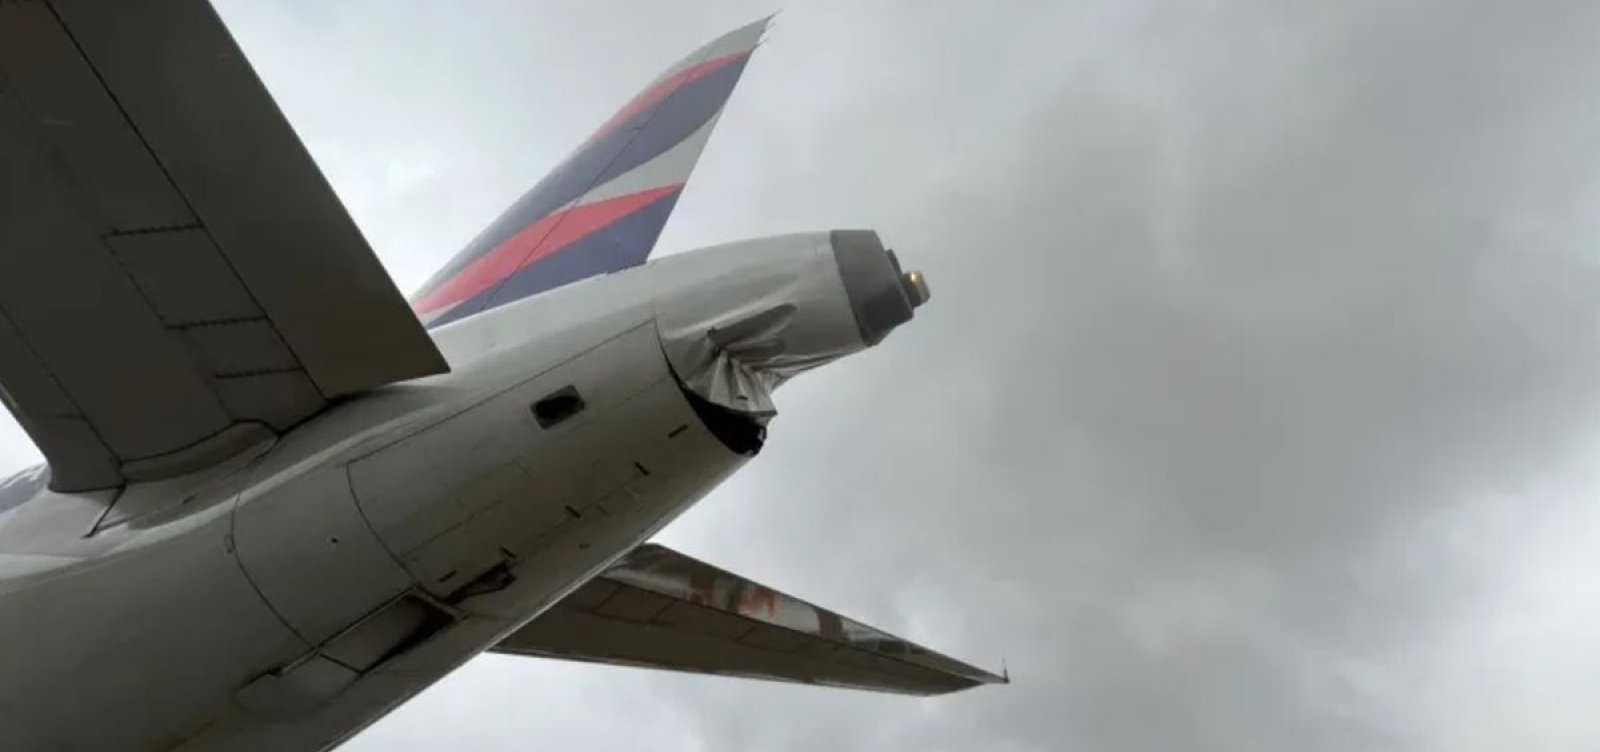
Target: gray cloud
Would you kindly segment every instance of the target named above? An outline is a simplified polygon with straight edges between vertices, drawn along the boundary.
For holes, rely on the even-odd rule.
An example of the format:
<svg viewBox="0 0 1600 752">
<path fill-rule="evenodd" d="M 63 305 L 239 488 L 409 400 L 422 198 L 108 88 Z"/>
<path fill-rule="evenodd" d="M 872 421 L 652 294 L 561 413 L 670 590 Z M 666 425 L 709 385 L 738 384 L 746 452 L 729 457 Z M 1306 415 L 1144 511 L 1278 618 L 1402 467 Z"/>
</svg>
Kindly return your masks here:
<svg viewBox="0 0 1600 752">
<path fill-rule="evenodd" d="M 1571 748 L 1600 731 L 1587 706 L 1600 695 L 1600 659 L 1581 625 L 1600 626 L 1600 612 L 1570 606 L 1597 561 L 1578 532 L 1600 533 L 1600 515 L 1583 513 L 1600 373 L 1594 330 L 1595 267 L 1600 6 L 1581 2 L 1138 2 L 895 5 L 816 1 L 788 9 L 748 73 L 661 245 L 668 251 L 748 235 L 837 226 L 875 226 L 930 275 L 936 300 L 881 348 L 787 386 L 767 453 L 667 532 L 669 544 L 965 658 L 992 664 L 1006 654 L 1014 685 L 927 701 L 491 657 L 474 662 L 346 747 L 352 749 L 636 748 L 641 735 L 662 749 L 1196 750 Z M 756 13 L 739 3 L 636 5 L 621 2 L 452 6 L 229 1 L 221 9 L 402 284 L 412 286 L 668 60 Z"/>
</svg>

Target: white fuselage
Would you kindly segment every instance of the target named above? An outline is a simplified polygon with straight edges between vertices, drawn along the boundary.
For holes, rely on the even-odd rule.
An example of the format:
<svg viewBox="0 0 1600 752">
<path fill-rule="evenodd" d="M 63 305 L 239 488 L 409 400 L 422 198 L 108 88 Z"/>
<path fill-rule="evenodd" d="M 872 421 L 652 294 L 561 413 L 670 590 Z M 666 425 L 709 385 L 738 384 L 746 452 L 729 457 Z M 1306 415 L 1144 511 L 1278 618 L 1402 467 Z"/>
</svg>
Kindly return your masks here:
<svg viewBox="0 0 1600 752">
<path fill-rule="evenodd" d="M 823 245 L 751 261 L 748 249 L 709 249 L 565 288 L 446 326 L 434 336 L 454 369 L 449 374 L 388 388 L 338 406 L 275 441 L 197 475 L 92 494 L 60 495 L 38 487 L 27 501 L 0 505 L 0 750 L 319 750 L 346 738 L 523 624 L 660 528 L 745 462 L 698 418 L 676 370 L 695 367 L 668 354 L 695 351 L 693 330 L 722 311 L 771 313 L 770 299 L 793 291 L 738 289 L 754 263 L 785 284 L 820 269 L 808 305 L 836 306 L 821 256 Z M 820 343 L 841 318 L 829 309 L 814 327 L 788 327 Z M 533 406 L 550 395 L 575 394 L 556 415 L 536 416 Z M 717 381 L 734 367 L 708 355 L 700 381 Z M 857 349 L 834 338 L 805 367 Z M 745 368 L 735 382 L 774 385 L 799 368 L 765 379 Z"/>
</svg>

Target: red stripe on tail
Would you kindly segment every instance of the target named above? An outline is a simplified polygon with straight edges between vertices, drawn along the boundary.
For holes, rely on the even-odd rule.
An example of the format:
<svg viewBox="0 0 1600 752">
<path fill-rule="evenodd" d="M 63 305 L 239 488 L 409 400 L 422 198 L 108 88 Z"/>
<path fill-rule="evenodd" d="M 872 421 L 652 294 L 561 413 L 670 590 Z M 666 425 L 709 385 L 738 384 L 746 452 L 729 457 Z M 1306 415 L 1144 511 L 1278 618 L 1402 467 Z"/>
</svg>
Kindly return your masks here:
<svg viewBox="0 0 1600 752">
<path fill-rule="evenodd" d="M 682 188 L 682 184 L 674 184 L 579 206 L 545 216 L 517 233 L 500 245 L 477 259 L 412 306 L 417 314 L 427 314 L 477 295 L 493 287 L 518 270 L 657 200 Z"/>
</svg>

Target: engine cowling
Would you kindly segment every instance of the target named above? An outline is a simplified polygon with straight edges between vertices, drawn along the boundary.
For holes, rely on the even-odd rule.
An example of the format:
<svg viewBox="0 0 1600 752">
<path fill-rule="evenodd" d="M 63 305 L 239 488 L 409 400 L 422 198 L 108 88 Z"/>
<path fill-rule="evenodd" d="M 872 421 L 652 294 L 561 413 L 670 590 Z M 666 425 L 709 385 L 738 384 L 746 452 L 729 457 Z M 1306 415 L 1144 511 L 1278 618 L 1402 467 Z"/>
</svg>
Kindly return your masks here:
<svg viewBox="0 0 1600 752">
<path fill-rule="evenodd" d="M 880 343 L 892 330 L 912 319 L 915 309 L 930 298 L 922 273 L 903 271 L 893 252 L 886 249 L 875 232 L 864 230 L 835 230 L 746 240 L 665 258 L 653 264 L 653 298 L 659 336 L 671 367 L 689 394 L 713 406 L 761 421 L 777 413 L 770 396 L 777 387 L 795 375 Z"/>
</svg>

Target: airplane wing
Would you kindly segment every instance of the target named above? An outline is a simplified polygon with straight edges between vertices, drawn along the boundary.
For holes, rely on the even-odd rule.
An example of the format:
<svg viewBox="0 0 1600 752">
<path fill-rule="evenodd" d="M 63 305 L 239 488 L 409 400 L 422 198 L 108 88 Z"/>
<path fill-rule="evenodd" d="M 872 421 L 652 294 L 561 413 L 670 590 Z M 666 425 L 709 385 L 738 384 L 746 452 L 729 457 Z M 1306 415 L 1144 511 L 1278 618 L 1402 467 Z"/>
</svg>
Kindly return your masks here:
<svg viewBox="0 0 1600 752">
<path fill-rule="evenodd" d="M 645 544 L 492 648 L 493 652 L 920 695 L 941 694 L 1008 680 L 657 545 Z"/>
<path fill-rule="evenodd" d="M 446 364 L 207 0 L 23 0 L 0 3 L 0 395 L 44 453 L 57 491 L 111 487 L 132 480 L 166 477 L 204 467 L 318 412 L 330 399 L 394 381 L 447 371 Z"/>
<path fill-rule="evenodd" d="M 726 103 L 768 24 L 764 19 L 724 34 L 672 66 L 612 116 L 582 145 L 516 202 L 412 296 L 413 307 L 430 329 L 579 280 L 644 264 L 676 203 Z"/>
</svg>

